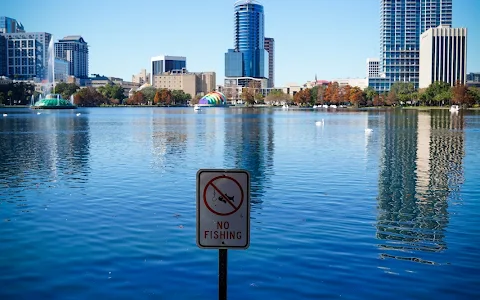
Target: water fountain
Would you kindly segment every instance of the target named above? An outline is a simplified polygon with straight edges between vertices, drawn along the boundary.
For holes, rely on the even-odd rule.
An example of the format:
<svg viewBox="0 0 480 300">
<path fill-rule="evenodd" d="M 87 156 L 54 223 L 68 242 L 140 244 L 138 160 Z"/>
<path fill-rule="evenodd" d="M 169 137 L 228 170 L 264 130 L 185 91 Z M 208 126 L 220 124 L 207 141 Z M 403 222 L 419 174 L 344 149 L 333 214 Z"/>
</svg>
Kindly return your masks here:
<svg viewBox="0 0 480 300">
<path fill-rule="evenodd" d="M 60 94 L 55 94 L 55 90 L 54 65 L 55 61 L 54 44 L 54 40 L 52 35 L 48 48 L 48 65 L 47 72 L 46 81 L 43 86 L 44 98 L 40 94 L 38 101 L 34 103 L 32 103 L 31 108 L 36 109 L 73 109 L 78 108 L 70 101 L 62 98 Z M 32 102 L 34 101 L 34 97 L 32 95 Z"/>
</svg>

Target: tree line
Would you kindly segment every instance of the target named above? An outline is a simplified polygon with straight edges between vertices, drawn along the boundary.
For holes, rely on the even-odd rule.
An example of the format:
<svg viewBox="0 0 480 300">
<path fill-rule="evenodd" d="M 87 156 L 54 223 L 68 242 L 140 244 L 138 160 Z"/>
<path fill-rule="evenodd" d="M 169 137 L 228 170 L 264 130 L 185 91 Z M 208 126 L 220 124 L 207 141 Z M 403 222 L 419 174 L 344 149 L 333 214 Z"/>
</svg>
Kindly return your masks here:
<svg viewBox="0 0 480 300">
<path fill-rule="evenodd" d="M 7 105 L 27 105 L 30 103 L 32 95 L 36 96 L 38 93 L 35 92 L 35 87 L 33 84 L 22 82 L 14 82 L 6 84 L 0 84 L 0 104 Z"/>
<path fill-rule="evenodd" d="M 139 91 L 134 92 L 130 98 L 126 99 L 125 104 L 130 105 L 150 105 L 167 106 L 186 105 L 192 98 L 191 94 L 186 93 L 182 90 L 159 89 L 152 87 L 147 87 Z"/>
<path fill-rule="evenodd" d="M 410 105 L 435 106 L 440 106 L 456 104 L 468 107 L 476 105 L 480 105 L 480 89 L 475 87 L 468 87 L 459 82 L 451 87 L 448 83 L 442 82 L 434 82 L 427 88 L 416 90 L 413 83 L 397 82 L 392 85 L 389 92 L 381 93 L 377 93 L 372 87 L 368 87 L 362 90 L 358 87 L 345 86 L 341 86 L 336 82 L 332 82 L 325 86 L 316 86 L 310 89 L 306 88 L 296 93 L 293 98 L 293 103 L 301 106 L 331 104 L 349 104 L 356 107 L 363 106 L 387 106 Z"/>
<path fill-rule="evenodd" d="M 73 83 L 66 83 L 62 82 L 55 85 L 55 89 L 52 93 L 60 94 L 63 99 L 69 99 L 73 95 L 75 105 L 85 107 L 90 107 L 125 104 L 126 105 L 163 105 L 167 106 L 172 105 L 185 105 L 192 99 L 191 95 L 179 90 L 157 89 L 153 87 L 148 87 L 136 92 L 129 98 L 125 97 L 123 88 L 119 85 L 113 84 L 108 84 L 97 88 L 89 87 L 81 88 L 77 85 Z M 23 82 L 16 82 L 3 85 L 0 85 L 0 104 L 9 105 L 30 105 L 31 97 L 33 94 L 37 101 L 39 93 L 35 91 L 35 85 Z"/>
</svg>

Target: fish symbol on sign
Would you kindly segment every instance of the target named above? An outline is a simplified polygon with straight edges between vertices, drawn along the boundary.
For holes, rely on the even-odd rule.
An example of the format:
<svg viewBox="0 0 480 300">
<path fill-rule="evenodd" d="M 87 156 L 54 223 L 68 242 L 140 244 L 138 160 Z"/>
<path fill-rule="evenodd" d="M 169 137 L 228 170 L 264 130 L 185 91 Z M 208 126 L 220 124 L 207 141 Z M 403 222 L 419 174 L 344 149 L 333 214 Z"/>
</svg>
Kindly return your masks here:
<svg viewBox="0 0 480 300">
<path fill-rule="evenodd" d="M 229 194 L 225 194 L 225 195 L 230 201 L 234 202 L 234 196 L 230 197 L 230 196 L 227 195 Z M 218 199 L 220 201 L 226 203 L 226 200 L 222 197 L 224 196 L 219 196 Z"/>
</svg>

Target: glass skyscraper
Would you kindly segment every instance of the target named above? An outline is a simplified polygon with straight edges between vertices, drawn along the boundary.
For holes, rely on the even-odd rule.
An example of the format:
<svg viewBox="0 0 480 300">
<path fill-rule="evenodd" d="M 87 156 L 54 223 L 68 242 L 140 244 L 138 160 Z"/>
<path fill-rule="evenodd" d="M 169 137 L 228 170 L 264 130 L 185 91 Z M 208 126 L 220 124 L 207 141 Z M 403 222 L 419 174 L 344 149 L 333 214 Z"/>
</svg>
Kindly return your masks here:
<svg viewBox="0 0 480 300">
<path fill-rule="evenodd" d="M 452 26 L 452 0 L 380 0 L 380 68 L 381 78 L 369 78 L 369 85 L 380 91 L 385 91 L 389 90 L 391 84 L 398 81 L 414 83 L 416 88 L 418 88 L 419 80 L 419 55 L 420 37 L 422 33 L 429 29 L 442 25 Z"/>
<path fill-rule="evenodd" d="M 264 7 L 256 1 L 252 0 L 242 0 L 235 3 L 234 12 L 234 49 L 230 49 L 225 55 L 226 71 L 226 76 L 262 78 L 268 78 L 268 54 L 264 47 L 265 34 L 264 33 Z M 242 60 L 241 65 L 242 69 L 240 73 L 239 67 L 240 65 L 238 60 L 241 56 Z"/>
<path fill-rule="evenodd" d="M 25 32 L 24 27 L 22 24 L 15 19 L 3 16 L 0 16 L 0 33 L 21 33 Z"/>
</svg>

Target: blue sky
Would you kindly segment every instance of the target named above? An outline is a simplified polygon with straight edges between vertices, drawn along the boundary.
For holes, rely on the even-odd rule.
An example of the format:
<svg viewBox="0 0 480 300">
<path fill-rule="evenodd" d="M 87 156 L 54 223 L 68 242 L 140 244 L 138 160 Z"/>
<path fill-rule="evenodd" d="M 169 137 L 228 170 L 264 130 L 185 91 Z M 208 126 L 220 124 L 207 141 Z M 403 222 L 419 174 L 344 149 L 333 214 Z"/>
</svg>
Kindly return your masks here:
<svg viewBox="0 0 480 300">
<path fill-rule="evenodd" d="M 56 40 L 67 35 L 82 35 L 90 47 L 90 73 L 119 77 L 128 80 L 143 68 L 149 69 L 151 57 L 163 54 L 187 56 L 187 67 L 189 71 L 217 71 L 217 83 L 222 83 L 224 76 L 224 53 L 233 46 L 233 0 L 143 0 L 139 1 L 107 0 L 60 1 L 56 0 L 1 0 L 0 14 L 14 18 L 23 23 L 27 31 L 45 31 L 53 34 Z M 276 87 L 291 83 L 303 83 L 314 78 L 315 74 L 321 79 L 365 77 L 367 57 L 379 57 L 379 0 L 260 0 L 265 9 L 265 35 L 276 39 Z M 468 51 L 467 72 L 480 72 L 480 0 L 453 0 L 453 26 L 468 28 Z"/>
</svg>

